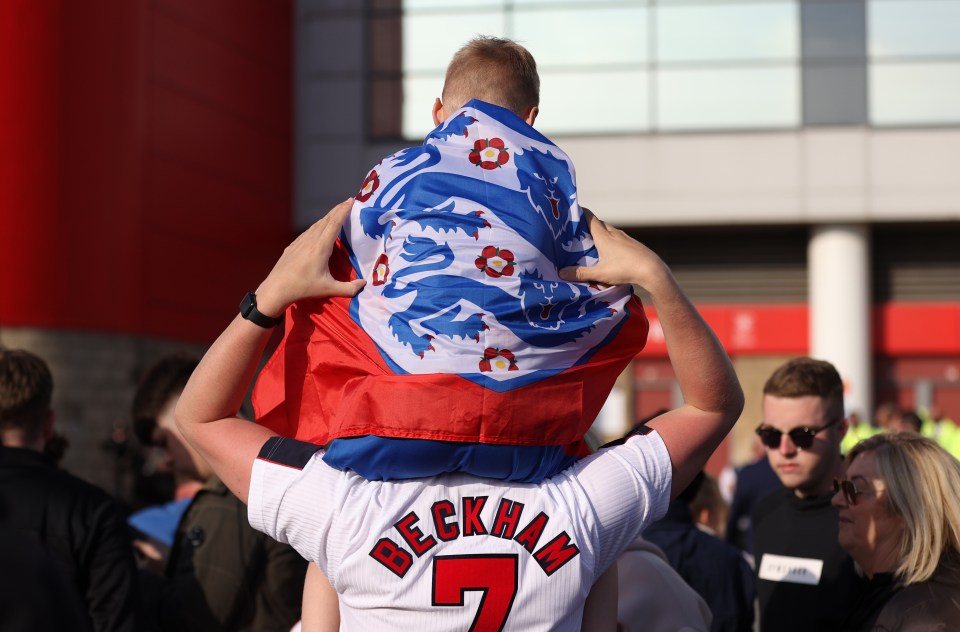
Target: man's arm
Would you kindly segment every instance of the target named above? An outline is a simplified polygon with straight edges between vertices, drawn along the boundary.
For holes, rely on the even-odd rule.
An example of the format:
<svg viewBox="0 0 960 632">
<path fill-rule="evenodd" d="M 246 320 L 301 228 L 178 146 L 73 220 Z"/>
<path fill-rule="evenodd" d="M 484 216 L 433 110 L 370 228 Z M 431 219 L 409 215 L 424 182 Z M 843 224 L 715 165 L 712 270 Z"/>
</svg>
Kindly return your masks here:
<svg viewBox="0 0 960 632">
<path fill-rule="evenodd" d="M 236 416 L 271 333 L 238 315 L 209 349 L 188 382 L 176 407 L 177 423 L 185 437 L 198 451 L 232 492 L 246 503 L 252 466 L 263 444 L 274 432 Z M 258 309 L 268 316 L 280 316 L 290 304 L 302 299 L 354 295 L 366 284 L 360 279 L 345 283 L 335 280 L 329 270 L 329 260 L 342 224 L 349 213 L 353 200 L 349 199 L 337 206 L 290 244 L 256 292 Z"/>
<path fill-rule="evenodd" d="M 599 255 L 598 262 L 595 266 L 566 268 L 559 273 L 565 280 L 581 282 L 594 281 L 609 284 L 635 284 L 645 289 L 651 298 L 661 324 L 670 360 L 684 399 L 684 404 L 651 420 L 647 425 L 660 434 L 669 452 L 673 469 L 672 494 L 675 498 L 693 479 L 735 423 L 743 408 L 743 393 L 729 358 L 713 333 L 681 289 L 667 266 L 655 253 L 623 232 L 589 214 L 590 227 Z"/>
<path fill-rule="evenodd" d="M 615 561 L 594 583 L 584 605 L 581 629 L 587 632 L 597 632 L 601 631 L 614 632 L 618 631 L 618 592 L 619 588 L 617 564 Z"/>
<path fill-rule="evenodd" d="M 339 600 L 338 595 L 320 569 L 316 564 L 310 563 L 307 570 L 303 590 L 302 613 L 302 632 L 336 632 L 340 629 Z"/>
</svg>

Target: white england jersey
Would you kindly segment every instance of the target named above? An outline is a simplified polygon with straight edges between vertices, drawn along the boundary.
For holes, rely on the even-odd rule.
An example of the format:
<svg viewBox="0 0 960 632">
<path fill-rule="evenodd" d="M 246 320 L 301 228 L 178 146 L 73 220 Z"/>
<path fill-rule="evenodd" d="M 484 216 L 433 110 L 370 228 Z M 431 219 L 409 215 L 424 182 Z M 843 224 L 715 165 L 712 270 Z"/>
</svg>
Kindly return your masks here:
<svg viewBox="0 0 960 632">
<path fill-rule="evenodd" d="M 253 527 L 293 547 L 304 557 L 318 564 L 340 596 L 341 630 L 579 631 L 584 603 L 593 583 L 646 526 L 666 513 L 671 487 L 671 463 L 663 440 L 654 431 L 581 460 L 565 472 L 538 485 L 492 481 L 461 474 L 400 481 L 372 481 L 326 466 L 317 446 L 277 437 L 267 441 L 253 468 L 249 498 L 249 520 Z"/>
</svg>

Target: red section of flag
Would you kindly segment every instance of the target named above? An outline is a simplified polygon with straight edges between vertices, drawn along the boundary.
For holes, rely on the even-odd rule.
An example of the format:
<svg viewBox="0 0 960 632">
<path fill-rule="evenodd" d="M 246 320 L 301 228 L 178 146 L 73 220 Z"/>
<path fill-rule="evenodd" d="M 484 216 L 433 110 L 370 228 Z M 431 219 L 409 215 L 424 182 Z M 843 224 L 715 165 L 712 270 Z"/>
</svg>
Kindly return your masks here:
<svg viewBox="0 0 960 632">
<path fill-rule="evenodd" d="M 334 438 L 369 435 L 508 445 L 561 445 L 582 453 L 582 438 L 600 410 L 616 380 L 637 349 L 642 348 L 648 328 L 641 304 L 635 297 L 626 305 L 629 315 L 613 341 L 600 348 L 588 362 L 532 384 L 500 394 L 455 374 L 395 374 L 384 361 L 374 343 L 349 316 L 349 298 L 302 301 L 288 309 L 285 338 L 262 371 L 252 397 L 259 422 L 282 435 L 323 445 Z M 355 276 L 344 251 L 338 250 L 330 264 L 336 278 L 349 279 Z"/>
</svg>

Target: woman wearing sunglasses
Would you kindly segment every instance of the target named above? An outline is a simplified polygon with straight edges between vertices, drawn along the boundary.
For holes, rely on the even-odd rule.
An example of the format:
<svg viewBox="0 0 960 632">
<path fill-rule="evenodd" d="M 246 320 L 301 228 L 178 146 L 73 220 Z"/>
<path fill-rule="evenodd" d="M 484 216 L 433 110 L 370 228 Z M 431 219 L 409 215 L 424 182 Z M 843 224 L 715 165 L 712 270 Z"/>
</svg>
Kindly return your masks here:
<svg viewBox="0 0 960 632">
<path fill-rule="evenodd" d="M 870 580 L 870 587 L 851 617 L 849 629 L 910 632 L 960 630 L 960 463 L 933 441 L 914 433 L 879 434 L 858 443 L 847 456 L 845 478 L 836 480 L 833 502 L 839 513 L 839 542 Z"/>
</svg>

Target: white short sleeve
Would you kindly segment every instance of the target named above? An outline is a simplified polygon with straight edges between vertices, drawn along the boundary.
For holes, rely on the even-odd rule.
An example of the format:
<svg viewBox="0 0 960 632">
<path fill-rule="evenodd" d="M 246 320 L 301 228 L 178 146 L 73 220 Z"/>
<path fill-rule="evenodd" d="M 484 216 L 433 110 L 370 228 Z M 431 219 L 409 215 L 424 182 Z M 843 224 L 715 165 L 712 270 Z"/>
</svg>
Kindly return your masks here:
<svg viewBox="0 0 960 632">
<path fill-rule="evenodd" d="M 316 445 L 275 436 L 266 442 L 253 466 L 248 499 L 248 519 L 251 526 L 280 542 L 291 544 L 304 558 L 319 564 L 326 573 L 328 548 L 333 515 L 337 504 L 336 495 L 344 474 L 326 465 L 322 460 L 323 451 Z"/>
<path fill-rule="evenodd" d="M 646 435 L 632 437 L 621 445 L 601 450 L 574 465 L 569 476 L 579 484 L 595 514 L 598 543 L 598 573 L 603 572 L 616 558 L 650 524 L 665 515 L 670 500 L 672 481 L 672 466 L 666 446 L 658 433 L 653 431 Z"/>
</svg>

